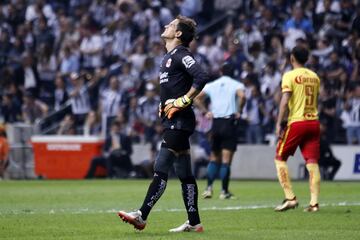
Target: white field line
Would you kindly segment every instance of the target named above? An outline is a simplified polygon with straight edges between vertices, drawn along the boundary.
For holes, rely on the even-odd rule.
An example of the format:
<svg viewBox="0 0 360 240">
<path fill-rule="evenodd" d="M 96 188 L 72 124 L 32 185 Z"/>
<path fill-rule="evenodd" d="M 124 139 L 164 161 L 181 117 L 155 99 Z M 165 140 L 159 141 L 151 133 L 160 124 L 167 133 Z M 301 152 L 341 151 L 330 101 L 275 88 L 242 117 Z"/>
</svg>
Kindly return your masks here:
<svg viewBox="0 0 360 240">
<path fill-rule="evenodd" d="M 95 210 L 87 208 L 82 208 L 78 209 L 51 209 L 48 213 L 40 210 L 16 210 L 0 211 L 0 215 L 15 214 L 13 215 L 22 214 L 62 214 L 66 213 L 75 214 L 83 214 L 106 213 L 116 213 L 120 210 L 116 209 L 100 210 Z M 242 206 L 238 206 L 218 207 L 214 206 L 212 207 L 208 207 L 200 208 L 200 211 L 227 211 L 248 210 L 252 210 L 269 208 L 273 208 L 275 205 L 246 205 Z M 356 206 L 360 206 L 360 202 L 340 202 L 338 203 L 321 203 L 320 206 L 321 208 L 326 207 L 340 207 L 344 206 L 347 207 Z M 152 211 L 159 212 L 179 212 L 186 210 L 183 208 L 179 208 L 161 209 L 157 208 Z"/>
</svg>

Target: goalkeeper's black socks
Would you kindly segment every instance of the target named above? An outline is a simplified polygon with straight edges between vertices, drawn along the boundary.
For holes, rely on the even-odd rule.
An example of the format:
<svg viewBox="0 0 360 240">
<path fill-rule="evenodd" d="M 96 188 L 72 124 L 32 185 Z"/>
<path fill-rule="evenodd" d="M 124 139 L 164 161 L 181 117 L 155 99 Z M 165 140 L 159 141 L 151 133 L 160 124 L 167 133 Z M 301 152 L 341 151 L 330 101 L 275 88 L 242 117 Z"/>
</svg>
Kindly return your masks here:
<svg viewBox="0 0 360 240">
<path fill-rule="evenodd" d="M 207 177 L 208 187 L 211 187 L 213 183 L 218 175 L 220 167 L 220 163 L 214 161 L 210 161 L 207 168 Z"/>
<path fill-rule="evenodd" d="M 220 177 L 222 181 L 222 189 L 226 194 L 228 191 L 229 182 L 230 176 L 230 168 L 229 164 L 222 163 L 220 170 Z"/>
<path fill-rule="evenodd" d="M 159 199 L 164 192 L 166 188 L 168 176 L 169 175 L 161 172 L 155 172 L 154 175 L 153 180 L 150 185 L 144 201 L 142 206 L 139 210 L 141 211 L 143 220 L 146 220 L 152 208 Z"/>
<path fill-rule="evenodd" d="M 185 206 L 188 216 L 188 218 L 190 225 L 194 226 L 200 223 L 200 219 L 198 209 L 198 188 L 194 176 L 192 176 L 184 179 L 180 179 L 182 184 L 181 183 L 182 189 L 182 193 Z"/>
</svg>

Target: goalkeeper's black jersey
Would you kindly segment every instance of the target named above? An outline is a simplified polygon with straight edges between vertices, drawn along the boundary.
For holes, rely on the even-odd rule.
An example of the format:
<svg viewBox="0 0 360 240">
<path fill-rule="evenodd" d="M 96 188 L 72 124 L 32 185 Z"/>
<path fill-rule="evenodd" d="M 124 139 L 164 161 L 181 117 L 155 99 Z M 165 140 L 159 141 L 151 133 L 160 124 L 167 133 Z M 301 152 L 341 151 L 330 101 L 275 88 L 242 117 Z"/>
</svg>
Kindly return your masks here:
<svg viewBox="0 0 360 240">
<path fill-rule="evenodd" d="M 160 97 L 162 106 L 164 106 L 167 99 L 175 99 L 184 95 L 193 87 L 200 91 L 201 91 L 210 78 L 196 61 L 186 47 L 179 45 L 171 51 L 166 54 L 163 59 L 160 68 L 159 78 L 160 80 Z M 163 117 L 163 123 L 165 128 L 176 129 L 182 129 L 184 130 L 193 131 L 195 127 L 195 117 L 190 105 L 189 107 L 176 113 L 173 118 L 169 120 Z"/>
</svg>

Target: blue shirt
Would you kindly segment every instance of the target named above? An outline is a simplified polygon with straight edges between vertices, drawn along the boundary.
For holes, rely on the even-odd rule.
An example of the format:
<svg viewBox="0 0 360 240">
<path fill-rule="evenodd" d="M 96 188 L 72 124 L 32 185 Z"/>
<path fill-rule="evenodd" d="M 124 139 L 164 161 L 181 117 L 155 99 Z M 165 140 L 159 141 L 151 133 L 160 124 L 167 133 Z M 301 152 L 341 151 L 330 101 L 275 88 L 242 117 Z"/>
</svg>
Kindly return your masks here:
<svg viewBox="0 0 360 240">
<path fill-rule="evenodd" d="M 308 34 L 314 32 L 312 22 L 309 20 L 305 18 L 301 19 L 299 22 L 297 21 L 293 18 L 287 20 L 284 25 L 284 31 L 286 32 L 291 28 L 299 29 L 304 31 L 304 32 Z"/>
<path fill-rule="evenodd" d="M 227 76 L 222 76 L 216 80 L 206 85 L 203 90 L 206 94 L 210 97 L 211 103 L 210 109 L 213 114 L 214 118 L 222 118 L 230 116 L 238 111 L 238 104 L 236 91 L 240 90 L 244 90 L 244 85 L 241 83 Z"/>
</svg>

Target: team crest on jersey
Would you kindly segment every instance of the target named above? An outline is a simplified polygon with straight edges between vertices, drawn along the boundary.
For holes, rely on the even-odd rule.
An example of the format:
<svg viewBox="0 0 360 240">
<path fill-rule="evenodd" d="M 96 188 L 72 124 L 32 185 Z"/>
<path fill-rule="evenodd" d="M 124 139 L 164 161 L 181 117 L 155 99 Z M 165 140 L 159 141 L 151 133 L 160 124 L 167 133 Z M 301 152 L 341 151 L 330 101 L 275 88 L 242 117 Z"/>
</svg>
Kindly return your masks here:
<svg viewBox="0 0 360 240">
<path fill-rule="evenodd" d="M 169 58 L 166 63 L 166 67 L 169 68 L 171 66 L 172 60 L 173 59 Z"/>
<path fill-rule="evenodd" d="M 191 56 L 187 55 L 189 56 L 186 56 L 182 58 L 182 62 L 186 68 L 190 68 L 194 63 L 195 65 L 195 61 Z"/>
</svg>

